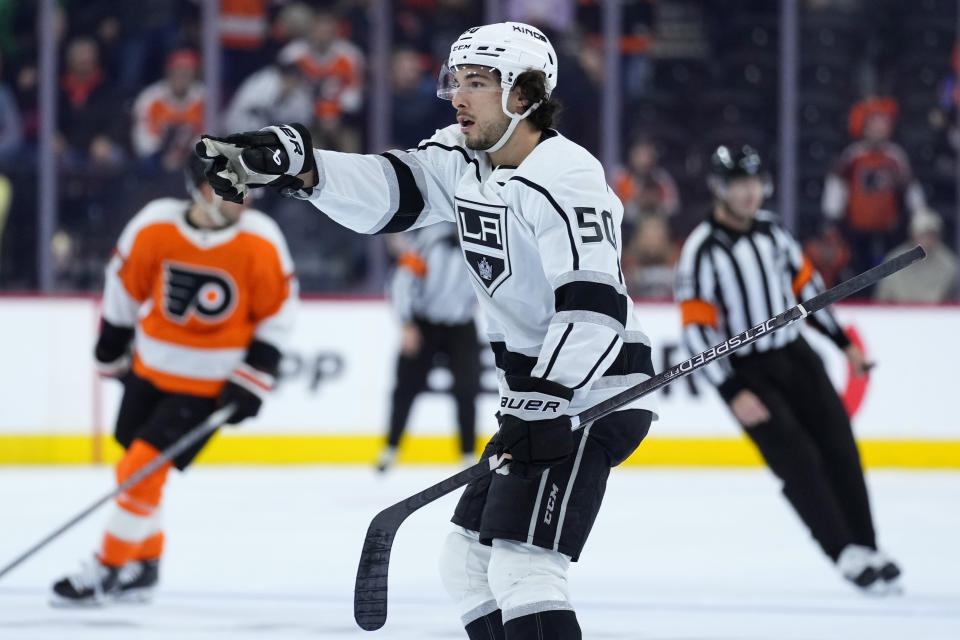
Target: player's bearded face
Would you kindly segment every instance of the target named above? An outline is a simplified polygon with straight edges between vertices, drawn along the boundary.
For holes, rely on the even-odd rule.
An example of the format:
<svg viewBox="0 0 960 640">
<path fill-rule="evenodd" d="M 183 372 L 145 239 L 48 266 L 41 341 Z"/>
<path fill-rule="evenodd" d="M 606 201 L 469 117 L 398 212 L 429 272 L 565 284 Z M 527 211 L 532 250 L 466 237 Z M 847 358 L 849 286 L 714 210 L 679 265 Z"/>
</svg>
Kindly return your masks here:
<svg viewBox="0 0 960 640">
<path fill-rule="evenodd" d="M 467 132 L 465 141 L 468 148 L 475 150 L 484 150 L 493 146 L 504 134 L 509 126 L 510 120 L 502 111 L 498 103 L 496 113 L 491 114 L 489 118 L 484 121 L 479 121 L 472 131 Z"/>
<path fill-rule="evenodd" d="M 484 150 L 494 145 L 506 131 L 511 119 L 504 114 L 501 104 L 502 89 L 499 80 L 493 72 L 479 67 L 469 66 L 456 71 L 457 89 L 452 98 L 452 104 L 457 112 L 457 120 L 465 137 L 465 143 L 468 148 L 475 150 Z"/>
</svg>

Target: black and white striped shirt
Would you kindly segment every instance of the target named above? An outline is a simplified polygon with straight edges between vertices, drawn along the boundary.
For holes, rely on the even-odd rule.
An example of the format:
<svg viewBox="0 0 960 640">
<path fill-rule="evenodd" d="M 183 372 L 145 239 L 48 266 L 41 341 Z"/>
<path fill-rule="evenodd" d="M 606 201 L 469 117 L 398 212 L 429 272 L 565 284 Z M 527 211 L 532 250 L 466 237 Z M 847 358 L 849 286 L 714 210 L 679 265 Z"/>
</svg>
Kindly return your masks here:
<svg viewBox="0 0 960 640">
<path fill-rule="evenodd" d="M 458 240 L 456 224 L 451 223 L 439 223 L 410 233 L 413 237 L 407 242 L 408 248 L 399 258 L 396 270 L 391 280 L 389 293 L 391 301 L 401 319 L 406 322 L 421 319 L 434 324 L 447 325 L 461 325 L 473 321 L 477 306 L 477 300 L 464 263 Z"/>
<path fill-rule="evenodd" d="M 675 298 L 681 307 L 684 341 L 690 352 L 695 355 L 823 291 L 822 280 L 803 253 L 799 244 L 769 211 L 759 211 L 749 231 L 741 232 L 722 225 L 712 216 L 694 229 L 685 241 L 676 270 Z M 743 388 L 728 357 L 703 368 L 707 378 L 718 387 L 722 396 L 728 400 Z M 799 337 L 800 327 L 794 324 L 766 336 L 738 351 L 731 358 L 782 348 Z M 828 336 L 841 348 L 850 344 L 832 311 L 825 309 L 808 318 L 811 325 Z"/>
</svg>

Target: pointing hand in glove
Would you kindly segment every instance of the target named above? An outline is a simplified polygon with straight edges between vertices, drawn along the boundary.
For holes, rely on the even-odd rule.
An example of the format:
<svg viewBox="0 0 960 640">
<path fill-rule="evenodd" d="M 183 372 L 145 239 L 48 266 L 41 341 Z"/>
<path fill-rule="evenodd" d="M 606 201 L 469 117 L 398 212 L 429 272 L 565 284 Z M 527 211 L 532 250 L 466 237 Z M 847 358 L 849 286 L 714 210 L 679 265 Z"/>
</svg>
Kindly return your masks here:
<svg viewBox="0 0 960 640">
<path fill-rule="evenodd" d="M 213 190 L 225 200 L 240 203 L 249 195 L 250 189 L 268 186 L 280 189 L 284 194 L 307 198 L 317 183 L 317 170 L 310 133 L 302 124 L 293 124 L 269 126 L 257 131 L 234 134 L 221 138 L 203 135 L 195 150 L 201 157 L 214 160 L 206 175 Z"/>
</svg>

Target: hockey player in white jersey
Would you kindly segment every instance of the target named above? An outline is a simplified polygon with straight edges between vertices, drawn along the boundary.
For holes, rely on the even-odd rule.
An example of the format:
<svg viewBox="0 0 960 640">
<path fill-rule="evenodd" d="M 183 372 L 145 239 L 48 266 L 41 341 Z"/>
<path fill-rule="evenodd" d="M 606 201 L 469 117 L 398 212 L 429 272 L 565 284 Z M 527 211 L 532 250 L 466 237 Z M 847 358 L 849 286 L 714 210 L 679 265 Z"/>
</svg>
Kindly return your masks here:
<svg viewBox="0 0 960 640">
<path fill-rule="evenodd" d="M 441 551 L 440 573 L 471 639 L 579 639 L 582 635 L 566 588 L 569 563 L 578 559 L 598 511 L 610 470 L 635 451 L 655 416 L 653 399 L 645 398 L 575 433 L 569 416 L 653 375 L 649 345 L 633 314 L 620 269 L 622 205 L 608 187 L 599 161 L 551 128 L 558 104 L 550 96 L 558 81 L 557 56 L 547 38 L 534 27 L 510 22 L 471 28 L 454 41 L 439 80 L 438 95 L 451 101 L 458 120 L 415 148 L 370 156 L 313 149 L 305 127 L 286 124 L 222 138 L 204 137 L 197 151 L 215 160 L 208 177 L 222 197 L 239 202 L 251 187 L 269 185 L 306 200 L 338 223 L 362 233 L 392 233 L 448 220 L 457 222 L 464 258 L 484 315 L 500 378 L 500 428 L 483 455 L 505 452 L 513 456 L 509 467 L 467 487 L 451 519 L 456 526 Z"/>
</svg>

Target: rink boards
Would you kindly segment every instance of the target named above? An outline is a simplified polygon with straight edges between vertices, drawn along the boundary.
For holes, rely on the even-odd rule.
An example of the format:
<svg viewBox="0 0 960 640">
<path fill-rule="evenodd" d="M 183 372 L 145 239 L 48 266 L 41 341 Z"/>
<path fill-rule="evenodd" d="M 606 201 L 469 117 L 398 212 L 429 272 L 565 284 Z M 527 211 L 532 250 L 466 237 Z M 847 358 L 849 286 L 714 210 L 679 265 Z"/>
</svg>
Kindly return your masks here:
<svg viewBox="0 0 960 640">
<path fill-rule="evenodd" d="M 200 459 L 212 463 L 370 463 L 380 446 L 388 412 L 398 334 L 397 319 L 383 300 L 304 300 L 295 332 L 285 353 L 279 387 L 258 418 L 219 436 Z M 957 393 L 956 361 L 960 358 L 960 307 L 904 307 L 849 305 L 838 308 L 839 317 L 878 365 L 867 382 L 850 379 L 842 354 L 817 334 L 808 330 L 808 338 L 823 356 L 829 372 L 851 412 L 866 463 L 872 467 L 960 468 L 960 433 L 953 395 Z M 32 298 L 0 297 L 0 390 L 0 463 L 82 463 L 114 459 L 118 451 L 109 436 L 120 394 L 119 383 L 97 380 L 91 358 L 99 320 L 98 300 L 90 298 Z M 761 462 L 711 388 L 697 376 L 674 383 L 660 398 L 661 419 L 629 464 L 753 466 Z M 454 404 L 442 391 L 449 383 L 449 373 L 439 368 L 430 377 L 432 392 L 422 395 L 415 405 L 400 459 L 420 463 L 451 462 L 456 458 Z M 679 342 L 679 314 L 674 304 L 640 303 L 637 311 L 653 344 L 656 369 L 688 357 Z M 492 356 L 485 350 L 482 384 L 485 390 L 478 401 L 478 430 L 482 437 L 492 432 L 496 398 Z"/>
</svg>

